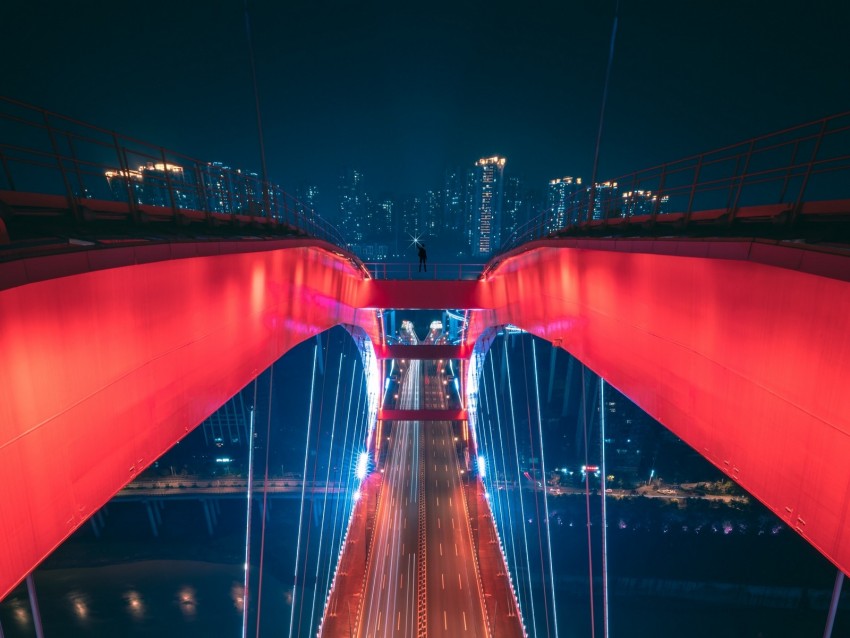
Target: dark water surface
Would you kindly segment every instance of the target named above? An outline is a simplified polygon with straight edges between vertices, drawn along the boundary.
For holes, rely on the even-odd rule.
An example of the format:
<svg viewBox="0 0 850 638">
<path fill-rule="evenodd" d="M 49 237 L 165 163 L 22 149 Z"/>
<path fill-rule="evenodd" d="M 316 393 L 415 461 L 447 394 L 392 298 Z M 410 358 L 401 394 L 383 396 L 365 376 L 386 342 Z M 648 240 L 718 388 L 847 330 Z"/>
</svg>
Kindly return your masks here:
<svg viewBox="0 0 850 638">
<path fill-rule="evenodd" d="M 835 571 L 832 566 L 793 532 L 775 524 L 761 509 L 692 504 L 689 510 L 644 498 L 609 504 L 609 574 L 611 635 L 637 638 L 822 636 Z M 186 638 L 241 635 L 244 534 L 244 502 L 222 501 L 222 518 L 212 537 L 207 533 L 199 504 L 190 500 L 166 504 L 159 538 L 153 538 L 141 503 L 112 503 L 101 540 L 85 527 L 59 549 L 35 574 L 46 636 Z M 582 497 L 560 497 L 551 502 L 559 637 L 591 636 L 586 532 Z M 296 501 L 274 502 L 266 532 L 261 613 L 263 637 L 289 635 L 298 505 Z M 35 636 L 25 588 L 20 587 L 0 604 L 0 620 L 6 638 Z M 536 636 L 555 636 L 551 620 L 548 629 L 541 608 L 552 603 L 545 598 L 539 572 L 529 579 L 518 573 L 515 582 L 530 580 L 537 610 Z M 304 592 L 297 590 L 294 635 L 307 636 L 313 592 L 311 581 Z M 598 548 L 595 548 L 594 583 L 597 635 L 601 635 L 601 587 Z M 845 598 L 833 636 L 850 637 L 850 608 Z M 254 524 L 255 542 L 252 548 L 253 602 L 257 599 L 259 524 Z M 256 601 L 251 605 L 248 635 L 255 636 Z M 313 624 L 317 623 L 324 597 L 318 592 Z M 525 611 L 530 636 L 535 634 L 529 611 Z M 533 521 L 526 530 L 536 535 Z"/>
</svg>

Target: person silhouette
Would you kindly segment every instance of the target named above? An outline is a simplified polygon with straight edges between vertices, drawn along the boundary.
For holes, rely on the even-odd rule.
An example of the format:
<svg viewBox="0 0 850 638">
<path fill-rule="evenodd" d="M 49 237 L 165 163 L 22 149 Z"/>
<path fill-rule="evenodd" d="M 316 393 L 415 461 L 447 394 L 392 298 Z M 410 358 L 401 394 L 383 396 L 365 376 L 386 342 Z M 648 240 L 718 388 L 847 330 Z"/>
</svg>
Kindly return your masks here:
<svg viewBox="0 0 850 638">
<path fill-rule="evenodd" d="M 419 272 L 423 270 L 427 273 L 427 264 L 426 262 L 427 258 L 427 254 L 424 243 L 418 243 L 419 268 Z"/>
</svg>

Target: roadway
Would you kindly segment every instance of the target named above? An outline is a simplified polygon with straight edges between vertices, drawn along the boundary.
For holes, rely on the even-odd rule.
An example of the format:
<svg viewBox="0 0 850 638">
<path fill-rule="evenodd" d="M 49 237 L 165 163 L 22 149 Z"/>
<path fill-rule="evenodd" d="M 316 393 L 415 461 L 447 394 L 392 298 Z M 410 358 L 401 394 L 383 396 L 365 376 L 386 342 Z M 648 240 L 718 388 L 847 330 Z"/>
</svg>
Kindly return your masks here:
<svg viewBox="0 0 850 638">
<path fill-rule="evenodd" d="M 375 533 L 367 572 L 363 607 L 358 624 L 357 636 L 365 637 L 415 636 L 417 632 L 417 589 L 416 585 L 418 528 L 419 456 L 420 422 L 395 422 L 387 443 L 383 471 L 384 481 L 376 516 Z M 402 374 L 398 402 L 402 409 L 416 409 L 421 405 L 420 383 L 421 361 L 411 361 Z"/>
<path fill-rule="evenodd" d="M 462 470 L 458 458 L 459 447 L 450 422 L 394 421 L 387 441 L 383 468 L 384 484 L 376 516 L 376 528 L 371 557 L 367 568 L 364 601 L 357 628 L 357 636 L 368 638 L 420 635 L 426 624 L 428 636 L 486 638 L 488 631 L 462 482 Z M 432 361 L 411 360 L 400 365 L 397 406 L 401 409 L 444 409 L 447 403 L 443 369 Z M 420 498 L 424 499 L 425 592 L 416 584 L 423 560 L 417 554 L 419 535 Z M 427 600 L 426 614 L 420 619 L 417 614 L 417 603 L 423 594 Z M 424 341 L 433 341 L 437 336 L 433 330 Z"/>
</svg>

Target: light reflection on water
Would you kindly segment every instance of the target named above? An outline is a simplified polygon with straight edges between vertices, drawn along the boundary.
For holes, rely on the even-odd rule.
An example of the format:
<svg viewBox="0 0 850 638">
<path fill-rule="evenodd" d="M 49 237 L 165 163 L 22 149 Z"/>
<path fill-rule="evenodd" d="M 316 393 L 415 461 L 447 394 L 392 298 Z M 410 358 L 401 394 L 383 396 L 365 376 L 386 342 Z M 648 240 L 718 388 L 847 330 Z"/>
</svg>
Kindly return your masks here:
<svg viewBox="0 0 850 638">
<path fill-rule="evenodd" d="M 194 587 L 186 585 L 181 588 L 178 594 L 178 603 L 185 618 L 193 618 L 197 612 L 197 606 L 196 591 Z"/>
<path fill-rule="evenodd" d="M 133 590 L 132 590 L 124 594 L 124 599 L 126 602 L 130 615 L 137 619 L 144 619 L 145 610 L 143 602 L 139 593 Z"/>
</svg>

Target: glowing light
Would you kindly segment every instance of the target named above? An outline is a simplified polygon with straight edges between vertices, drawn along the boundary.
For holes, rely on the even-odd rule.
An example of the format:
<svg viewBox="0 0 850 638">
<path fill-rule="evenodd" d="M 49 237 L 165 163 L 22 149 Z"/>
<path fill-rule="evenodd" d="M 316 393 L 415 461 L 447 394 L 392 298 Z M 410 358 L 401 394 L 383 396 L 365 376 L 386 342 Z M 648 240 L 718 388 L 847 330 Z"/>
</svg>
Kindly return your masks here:
<svg viewBox="0 0 850 638">
<path fill-rule="evenodd" d="M 359 489 L 355 491 L 353 495 L 353 499 L 354 501 L 358 501 L 362 495 L 360 490 Z"/>
<path fill-rule="evenodd" d="M 367 474 L 369 457 L 368 453 L 364 451 L 359 456 L 356 468 L 355 474 L 358 479 L 362 481 L 366 476 Z"/>
<path fill-rule="evenodd" d="M 486 476 L 486 460 L 484 457 L 479 455 L 477 459 L 478 472 L 480 477 L 483 478 Z"/>
</svg>

